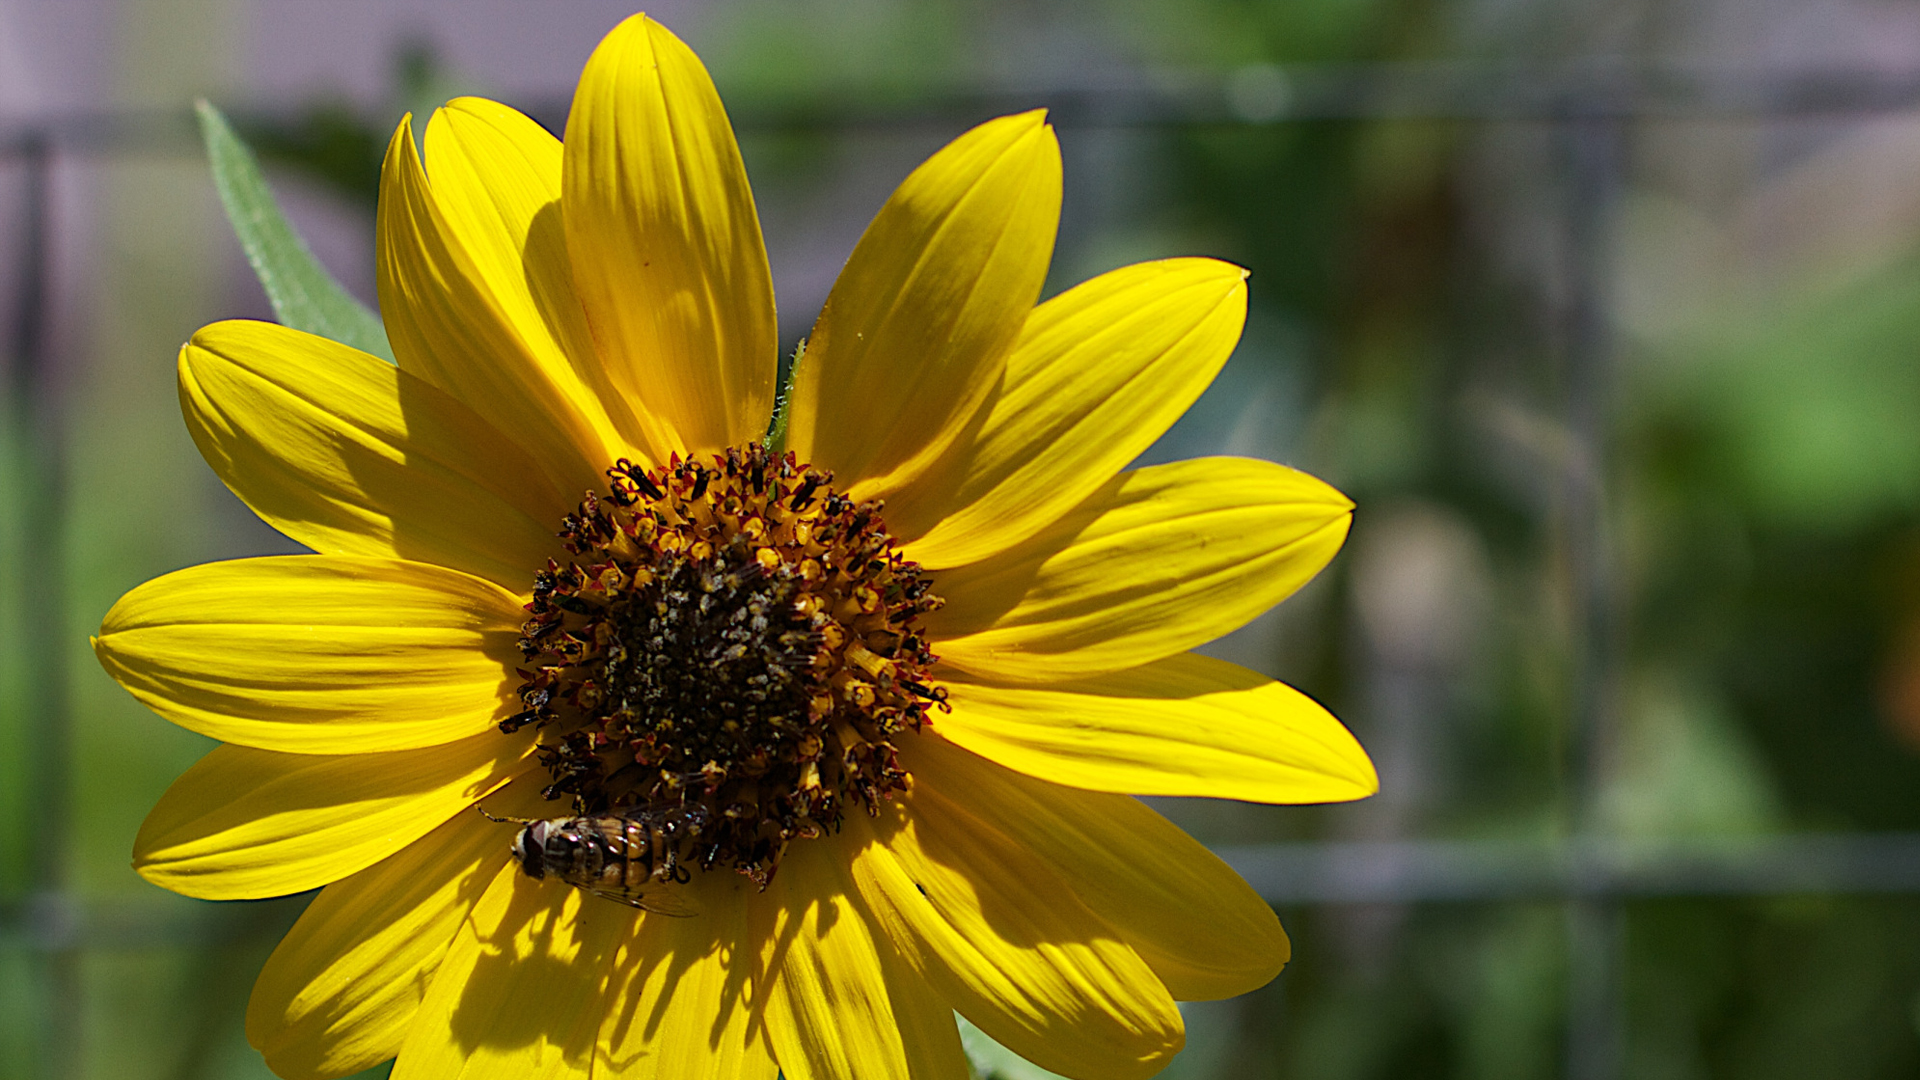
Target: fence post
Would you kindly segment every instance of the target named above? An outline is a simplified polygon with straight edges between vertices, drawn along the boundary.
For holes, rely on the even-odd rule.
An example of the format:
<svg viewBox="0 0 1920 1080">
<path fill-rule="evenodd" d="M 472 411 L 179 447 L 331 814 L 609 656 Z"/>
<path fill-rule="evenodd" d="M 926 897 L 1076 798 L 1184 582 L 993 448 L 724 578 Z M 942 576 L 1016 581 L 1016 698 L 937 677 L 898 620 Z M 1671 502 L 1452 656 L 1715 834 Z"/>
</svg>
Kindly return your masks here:
<svg viewBox="0 0 1920 1080">
<path fill-rule="evenodd" d="M 1616 723 L 1619 619 L 1606 483 L 1614 384 L 1610 236 L 1621 178 L 1622 111 L 1604 89 L 1596 100 L 1572 100 L 1555 133 L 1563 146 L 1565 177 L 1564 289 L 1561 325 L 1568 436 L 1564 478 L 1564 557 L 1571 593 L 1570 692 L 1566 771 L 1572 839 L 1576 852 L 1603 826 L 1597 817 L 1608 776 Z M 1615 1080 L 1623 1074 L 1625 1033 L 1623 991 L 1625 922 L 1619 899 L 1601 888 L 1577 889 L 1568 903 L 1568 977 L 1566 1067 L 1567 1080 Z"/>
<path fill-rule="evenodd" d="M 72 645 L 67 607 L 64 387 L 47 351 L 52 146 L 48 131 L 34 127 L 24 132 L 8 150 L 23 172 L 17 288 L 10 310 L 9 385 L 20 522 L 16 591 L 21 607 L 16 623 L 23 631 L 19 645 L 24 674 L 20 699 L 15 702 L 29 730 L 24 767 L 25 809 L 20 827 L 34 831 L 22 845 L 27 857 L 26 933 L 36 988 L 34 1075 L 56 1080 L 79 1076 L 82 1028 L 77 909 L 71 898 L 69 830 L 48 824 L 67 821 L 71 805 L 72 741 L 67 662 Z"/>
</svg>

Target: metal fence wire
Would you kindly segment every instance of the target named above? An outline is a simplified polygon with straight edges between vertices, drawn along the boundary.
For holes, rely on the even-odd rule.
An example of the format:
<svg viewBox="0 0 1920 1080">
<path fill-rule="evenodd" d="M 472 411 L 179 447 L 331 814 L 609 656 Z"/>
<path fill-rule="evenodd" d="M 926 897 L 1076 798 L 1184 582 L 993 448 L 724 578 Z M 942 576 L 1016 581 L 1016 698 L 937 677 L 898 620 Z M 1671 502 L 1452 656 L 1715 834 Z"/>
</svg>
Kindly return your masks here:
<svg viewBox="0 0 1920 1080">
<path fill-rule="evenodd" d="M 1615 605 L 1618 554 L 1609 535 L 1609 457 L 1616 343 L 1606 297 L 1627 136 L 1638 124 L 1677 120 L 1748 122 L 1897 113 L 1920 108 L 1920 76 L 1839 71 L 1758 72 L 1662 69 L 1626 64 L 1534 71 L 1453 64 L 1386 64 L 1357 66 L 1280 66 L 1139 85 L 1054 87 L 1042 96 L 1060 130 L 1222 128 L 1387 120 L 1537 124 L 1555 139 L 1565 299 L 1557 335 L 1568 451 L 1560 484 L 1569 522 L 1562 539 L 1578 638 L 1564 773 L 1574 826 L 1557 841 L 1347 840 L 1223 847 L 1220 853 L 1275 905 L 1473 904 L 1538 899 L 1565 905 L 1569 968 L 1564 1075 L 1575 1080 L 1623 1077 L 1621 903 L 1638 898 L 1920 893 L 1920 834 L 1802 833 L 1729 841 L 1629 841 L 1598 832 L 1594 816 L 1601 778 L 1594 767 L 1616 721 L 1621 625 Z M 77 224 L 56 213 L 50 173 L 61 160 L 200 153 L 191 113 L 179 112 L 74 115 L 0 125 L 0 167 L 23 178 L 7 236 L 13 295 L 6 298 L 6 377 L 20 557 L 6 570 L 35 627 L 76 627 L 96 613 L 71 610 L 62 555 L 68 520 L 67 389 L 47 350 L 51 235 Z M 0 948 L 29 956 L 35 1003 L 34 1076 L 81 1076 L 82 960 L 89 953 L 167 945 L 211 945 L 260 930 L 260 919 L 236 918 L 234 904 L 193 910 L 90 900 L 72 887 L 69 847 L 40 829 L 73 798 L 72 651 L 58 635 L 13 628 L 7 646 L 31 675 L 31 699 L 11 705 L 31 715 L 23 805 L 32 807 L 26 888 L 0 900 Z M 834 100 L 746 112 L 735 121 L 746 132 L 841 132 L 933 129 L 1034 104 L 1031 96 L 980 94 L 893 107 Z M 549 101 L 528 111 L 558 130 L 566 104 Z"/>
</svg>

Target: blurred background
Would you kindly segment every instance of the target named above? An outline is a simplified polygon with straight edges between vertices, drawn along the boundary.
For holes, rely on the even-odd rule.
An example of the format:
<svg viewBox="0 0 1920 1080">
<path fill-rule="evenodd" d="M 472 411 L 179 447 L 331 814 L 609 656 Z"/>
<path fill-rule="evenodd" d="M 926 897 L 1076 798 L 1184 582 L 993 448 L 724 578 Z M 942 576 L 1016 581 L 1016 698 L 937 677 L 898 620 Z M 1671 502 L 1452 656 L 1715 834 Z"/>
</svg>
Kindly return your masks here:
<svg viewBox="0 0 1920 1080">
<path fill-rule="evenodd" d="M 862 226 L 913 164 L 974 121 L 1048 105 L 1066 154 L 1066 207 L 1049 293 L 1132 260 L 1209 253 L 1253 270 L 1246 338 L 1214 388 L 1148 458 L 1231 452 L 1280 460 L 1327 478 L 1360 504 L 1349 547 L 1289 603 L 1211 650 L 1297 684 L 1334 708 L 1375 755 L 1383 794 L 1334 809 L 1169 801 L 1165 811 L 1232 860 L 1278 908 L 1296 940 L 1292 967 L 1261 992 L 1188 1009 L 1189 1047 L 1165 1074 L 1178 1080 L 1866 1078 L 1920 1076 L 1920 2 L 1911 0 L 668 0 L 653 12 L 703 54 L 736 120 L 765 225 L 788 349 L 804 334 Z M 93 664 L 85 638 L 118 595 L 158 573 L 207 560 L 290 550 L 228 495 L 194 452 L 174 404 L 174 351 L 202 323 L 270 312 L 221 215 L 189 111 L 196 95 L 221 104 L 264 156 L 284 206 L 334 273 L 369 300 L 378 154 L 400 113 L 469 92 L 513 103 L 559 132 L 579 65 L 629 6 L 606 0 L 0 0 L 0 361 L 6 373 L 0 533 L 0 1077 L 251 1078 L 267 1076 L 240 1023 L 254 973 L 304 901 L 200 904 L 145 885 L 128 866 L 136 826 L 169 782 L 211 745 L 146 713 Z M 986 1049 L 982 1068 L 1013 1080 L 1034 1076 Z"/>
</svg>

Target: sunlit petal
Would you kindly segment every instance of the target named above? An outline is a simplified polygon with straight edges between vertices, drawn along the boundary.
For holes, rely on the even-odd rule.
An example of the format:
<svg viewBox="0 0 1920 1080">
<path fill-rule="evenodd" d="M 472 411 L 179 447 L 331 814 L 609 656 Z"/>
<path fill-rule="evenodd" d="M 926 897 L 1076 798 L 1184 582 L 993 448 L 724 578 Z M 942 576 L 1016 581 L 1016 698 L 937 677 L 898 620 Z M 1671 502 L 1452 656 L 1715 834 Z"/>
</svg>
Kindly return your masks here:
<svg viewBox="0 0 1920 1080">
<path fill-rule="evenodd" d="M 513 433 L 562 491 L 598 485 L 600 469 L 618 453 L 596 399 L 578 380 L 531 301 L 523 261 L 525 223 L 509 221 L 491 200 L 482 206 L 442 195 L 441 185 L 431 183 L 417 154 L 410 123 L 404 120 L 392 138 L 383 170 L 378 225 L 378 282 L 384 321 L 400 367 L 444 389 L 500 430 Z M 504 213 L 523 212 L 534 193 L 523 190 Z M 448 173 L 457 176 L 459 157 L 443 152 Z M 519 185 L 499 183 L 494 187 L 509 198 Z M 446 195 L 471 194 L 449 180 Z"/>
<path fill-rule="evenodd" d="M 1081 902 L 1122 935 L 1178 1000 L 1208 1000 L 1238 995 L 1268 983 L 1291 955 L 1288 941 L 1272 911 L 1231 868 L 1152 809 L 1132 797 L 1065 788 L 1005 769 L 934 736 L 903 745 L 902 756 L 910 768 L 936 776 L 945 789 L 965 793 L 967 812 L 1053 869 Z"/>
<path fill-rule="evenodd" d="M 248 1039 L 282 1077 L 338 1077 L 368 1068 L 396 1055 L 432 976 L 470 910 L 508 857 L 500 826 L 474 814 L 461 814 L 382 862 L 324 888 L 272 954 L 254 987 L 247 1014 Z"/>
<path fill-rule="evenodd" d="M 855 498 L 886 498 L 889 526 L 900 536 L 913 537 L 938 521 L 965 475 L 956 449 L 1000 385 L 1007 358 L 1045 278 L 1059 215 L 1061 171 L 1058 142 L 1039 111 L 988 121 L 937 153 L 904 181 L 863 235 L 833 288 L 795 375 L 788 444 L 804 459 L 834 470 L 838 483 Z"/>
<path fill-rule="evenodd" d="M 1111 927 L 1083 906 L 1051 868 L 939 792 L 942 779 L 936 771 L 919 773 L 913 796 L 880 822 L 877 836 L 857 849 L 852 874 L 869 908 L 915 972 L 930 982 L 943 998 L 999 1042 L 1049 1070 L 1076 1077 L 1145 1078 L 1159 1071 L 1183 1043 L 1182 1023 L 1172 1000 L 1149 968 Z M 874 827 L 862 821 L 849 824 L 857 837 L 872 837 Z"/>
<path fill-rule="evenodd" d="M 709 1075 L 750 1080 L 771 1080 L 779 1071 L 752 1016 L 752 968 L 758 956 L 748 937 L 747 910 L 752 886 L 736 874 L 721 880 L 703 880 L 699 885 L 700 909 L 692 918 L 650 913 L 641 917 L 614 957 L 613 978 L 606 1005 L 594 1075 L 642 1080 L 674 1080 Z"/>
<path fill-rule="evenodd" d="M 1145 666 L 1047 687 L 1009 686 L 962 679 L 948 681 L 953 711 L 938 718 L 939 732 L 950 740 L 1010 768 L 1068 786 L 1141 795 L 1213 797 L 1272 803 L 1319 803 L 1362 798 L 1377 791 L 1378 780 L 1370 760 L 1349 731 L 1316 702 L 1292 688 L 1229 663 L 1193 654 L 1178 654 Z"/>
<path fill-rule="evenodd" d="M 971 672 L 990 673 L 998 681 L 1029 683 L 1098 675 L 1159 660 L 1235 630 L 1299 588 L 1331 559 L 1346 535 L 1353 504 L 1338 492 L 1308 475 L 1268 462 L 1235 458 L 1206 458 L 1135 470 L 1117 477 L 1065 516 L 1000 556 L 939 574 L 934 585 L 948 605 L 927 619 L 943 661 Z"/>
<path fill-rule="evenodd" d="M 1127 267 L 1100 276 L 1042 304 L 1030 314 L 1007 361 L 1005 381 L 977 435 L 955 465 L 965 473 L 939 523 L 907 546 L 910 557 L 931 568 L 958 566 L 995 554 L 1029 537 L 1079 504 L 1154 442 L 1200 394 L 1223 365 L 1239 337 L 1246 306 L 1245 270 L 1212 259 L 1176 259 Z"/>
<path fill-rule="evenodd" d="M 355 556 L 287 556 L 201 565 L 153 580 L 124 596 L 108 613 L 93 646 L 103 666 L 144 704 L 188 729 L 236 744 L 293 753 L 338 754 L 412 749 L 484 733 L 503 715 L 503 704 L 518 683 L 520 600 L 491 582 L 429 564 Z"/>
<path fill-rule="evenodd" d="M 634 910 L 559 883 L 534 881 L 511 863 L 496 872 L 485 893 L 458 930 L 425 995 L 399 1053 L 393 1080 L 513 1077 L 544 1080 L 566 1080 L 591 1076 L 612 961 L 638 915 Z"/>
<path fill-rule="evenodd" d="M 950 1009 L 902 962 L 891 941 L 868 924 L 847 869 L 845 845 L 822 843 L 789 861 L 755 905 L 754 935 L 761 944 L 768 983 L 762 994 L 767 1035 L 784 1076 L 792 1080 L 967 1080 L 970 1074 Z"/>
<path fill-rule="evenodd" d="M 679 39 L 644 15 L 635 15 L 611 32 L 590 57 L 575 94 L 564 146 L 563 192 L 564 220 L 576 287 L 583 300 L 611 387 L 643 408 L 649 444 L 659 450 L 719 450 L 763 435 L 771 412 L 777 363 L 777 340 L 770 272 L 746 175 L 724 108 L 701 62 Z"/>
<path fill-rule="evenodd" d="M 389 364 L 325 339 L 269 323 L 229 321 L 203 328 L 180 353 L 180 394 L 188 426 L 204 457 L 231 489 L 268 523 L 320 552 L 400 557 L 454 567 L 518 590 L 557 548 L 551 530 L 579 495 L 558 489 L 528 452 L 443 391 Z"/>
<path fill-rule="evenodd" d="M 488 733 L 440 746 L 375 754 L 330 755 L 288 754 L 229 745 L 219 746 L 174 782 L 145 820 L 135 841 L 135 867 L 149 882 L 201 899 L 251 899 L 294 894 L 348 877 L 402 849 L 528 768 L 533 739 Z"/>
</svg>

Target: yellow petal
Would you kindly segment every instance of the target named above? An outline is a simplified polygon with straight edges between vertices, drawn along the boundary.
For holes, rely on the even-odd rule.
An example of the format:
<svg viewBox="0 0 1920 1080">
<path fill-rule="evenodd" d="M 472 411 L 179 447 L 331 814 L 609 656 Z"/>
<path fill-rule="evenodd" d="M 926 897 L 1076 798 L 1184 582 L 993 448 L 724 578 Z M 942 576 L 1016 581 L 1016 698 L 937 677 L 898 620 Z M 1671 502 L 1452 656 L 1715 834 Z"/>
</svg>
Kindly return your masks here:
<svg viewBox="0 0 1920 1080">
<path fill-rule="evenodd" d="M 519 683 L 518 623 L 524 616 L 516 597 L 488 581 L 428 564 L 355 556 L 293 556 L 241 560 L 193 567 L 147 582 L 126 595 L 108 612 L 93 647 L 104 668 L 137 698 L 176 724 L 217 739 L 261 749 L 313 754 L 347 754 L 422 748 L 485 732 L 503 715 L 503 706 Z"/>
<path fill-rule="evenodd" d="M 538 197 L 538 168 L 509 139 L 483 148 L 496 155 L 483 175 L 448 142 L 447 123 L 437 118 L 428 126 L 449 182 L 431 184 L 417 154 L 409 120 L 403 120 L 391 140 L 383 168 L 377 227 L 378 284 L 383 318 L 401 368 L 444 389 L 498 429 L 515 434 L 560 491 L 599 487 L 602 469 L 625 450 L 602 437 L 609 427 L 594 397 L 578 379 L 532 300 L 522 249 Z M 552 146 L 551 179 L 558 188 L 558 145 Z M 499 189 L 495 199 L 479 193 L 482 182 Z"/>
<path fill-rule="evenodd" d="M 948 604 L 928 618 L 928 629 L 944 662 L 1004 682 L 1050 682 L 1111 672 L 1160 660 L 1236 629 L 1295 591 L 1331 560 L 1347 533 L 1352 504 L 1338 492 L 1308 475 L 1268 462 L 1234 458 L 1206 458 L 1135 470 L 1117 477 L 1075 509 L 1025 542 L 993 558 L 935 575 L 934 589 Z"/>
<path fill-rule="evenodd" d="M 365 1069 L 396 1055 L 434 972 L 475 902 L 509 856 L 503 827 L 474 814 L 462 814 L 383 861 L 323 889 L 270 956 L 253 989 L 246 1020 L 247 1036 L 277 1075 L 289 1078 L 339 1077 Z"/>
<path fill-rule="evenodd" d="M 1180 1015 L 1162 983 L 1112 928 L 1086 908 L 1045 864 L 976 818 L 942 792 L 938 772 L 920 772 L 904 812 L 893 808 L 878 826 L 850 816 L 845 828 L 866 841 L 853 861 L 853 875 L 867 905 L 913 969 L 958 1010 L 998 1042 L 1050 1071 L 1087 1080 L 1146 1078 L 1161 1070 L 1185 1042 Z"/>
<path fill-rule="evenodd" d="M 402 1045 L 392 1076 L 396 1080 L 512 1077 L 516 1080 L 557 1080 L 590 1076 L 614 957 L 637 917 L 635 910 L 554 881 L 536 881 L 511 863 L 500 869 L 453 939 Z"/>
<path fill-rule="evenodd" d="M 562 212 L 562 143 L 531 119 L 507 106 L 476 97 L 461 97 L 434 113 L 425 133 L 425 153 L 436 203 L 473 258 L 473 265 L 542 370 L 598 431 L 606 455 L 596 460 L 603 466 L 624 453 L 654 461 L 666 458 L 648 446 L 638 402 L 619 394 L 608 380 L 574 283 Z"/>
<path fill-rule="evenodd" d="M 642 915 L 631 937 L 620 945 L 613 963 L 613 981 L 600 1034 L 596 1074 L 635 1080 L 674 1080 L 707 1076 L 760 1080 L 773 1080 L 779 1071 L 763 1039 L 751 1023 L 751 969 L 756 953 L 747 943 L 746 913 L 751 886 L 735 874 L 722 881 L 702 880 L 697 916 Z"/>
<path fill-rule="evenodd" d="M 365 869 L 410 844 L 529 767 L 533 737 L 530 731 L 512 737 L 492 732 L 440 746 L 375 754 L 332 756 L 280 753 L 235 746 L 218 746 L 171 785 L 144 822 L 135 841 L 135 867 L 149 882 L 201 899 L 251 899 L 292 894 L 334 882 Z"/>
<path fill-rule="evenodd" d="M 893 1016 L 905 1049 L 906 1076 L 919 1080 L 972 1080 L 973 1073 L 963 1047 L 951 1003 L 944 999 L 913 969 L 887 938 L 872 926 L 870 914 L 862 913 L 874 938 L 878 957 L 891 1001 Z M 851 896 L 853 885 L 842 866 L 842 888 Z"/>
<path fill-rule="evenodd" d="M 1193 258 L 1145 263 L 1106 273 L 1035 308 L 1007 361 L 1005 382 L 965 460 L 964 477 L 944 519 L 908 547 L 908 556 L 930 568 L 958 566 L 999 552 L 1029 537 L 1080 503 L 1154 442 L 1187 409 L 1217 374 L 1238 341 L 1246 310 L 1245 270 L 1213 260 Z"/>
<path fill-rule="evenodd" d="M 1039 111 L 992 120 L 961 136 L 918 168 L 899 187 L 861 238 L 832 290 L 795 377 L 788 443 L 802 459 L 835 471 L 837 484 L 857 499 L 886 498 L 888 523 L 897 536 L 914 537 L 938 520 L 963 475 L 952 453 L 1000 383 L 1008 353 L 1037 298 L 1049 263 L 1059 216 L 1061 169 L 1057 139 Z"/>
<path fill-rule="evenodd" d="M 639 14 L 617 26 L 592 53 L 575 94 L 564 143 L 563 215 L 574 276 L 613 389 L 642 404 L 654 448 L 715 450 L 763 437 L 770 415 L 777 364 L 777 336 L 770 271 L 742 161 L 724 109 L 707 73 L 694 53 L 660 25 Z"/>
<path fill-rule="evenodd" d="M 942 791 L 965 792 L 968 814 L 1050 867 L 1083 904 L 1114 928 L 1179 1000 L 1209 1000 L 1235 996 L 1266 984 L 1289 959 L 1289 943 L 1270 907 L 1219 858 L 1135 798 L 1062 787 L 1005 769 L 929 733 L 900 746 L 902 763 L 917 776 L 933 777 Z"/>
<path fill-rule="evenodd" d="M 1139 795 L 1215 797 L 1270 803 L 1317 803 L 1359 799 L 1378 791 L 1377 776 L 1364 750 L 1342 724 L 1317 703 L 1295 689 L 1226 662 L 1192 654 L 1179 654 L 1147 665 L 1076 682 L 1043 687 L 1005 687 L 960 680 L 946 681 L 954 711 L 934 718 L 940 733 L 959 745 L 1017 771 L 1068 786 Z"/>
<path fill-rule="evenodd" d="M 443 391 L 380 360 L 317 336 L 267 323 L 230 320 L 203 328 L 181 352 L 179 366 L 181 400 L 189 429 L 206 460 L 234 492 L 268 523 L 322 553 L 394 556 L 453 567 L 519 590 L 549 556 L 561 553 L 552 531 L 580 495 L 557 490 L 527 452 Z"/>
<path fill-rule="evenodd" d="M 753 903 L 755 939 L 761 943 L 768 984 L 762 992 L 765 1030 L 783 1075 L 789 1080 L 966 1080 L 970 1073 L 950 1009 L 899 959 L 890 940 L 870 926 L 849 878 L 845 837 L 796 845 L 767 891 Z"/>
</svg>

